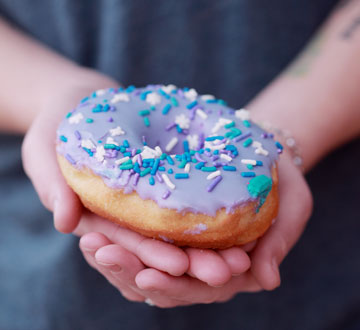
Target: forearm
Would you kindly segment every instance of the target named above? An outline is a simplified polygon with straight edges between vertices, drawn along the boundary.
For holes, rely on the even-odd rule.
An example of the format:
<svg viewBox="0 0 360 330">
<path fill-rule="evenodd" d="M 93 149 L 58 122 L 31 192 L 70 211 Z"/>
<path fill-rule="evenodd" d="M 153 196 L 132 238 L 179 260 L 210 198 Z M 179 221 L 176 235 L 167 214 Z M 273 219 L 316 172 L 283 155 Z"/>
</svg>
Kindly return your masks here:
<svg viewBox="0 0 360 330">
<path fill-rule="evenodd" d="M 84 68 L 58 54 L 34 40 L 11 27 L 0 18 L 0 38 L 1 42 L 0 63 L 0 131 L 23 133 L 27 130 L 37 113 L 51 103 L 51 99 L 58 99 L 58 94 L 66 97 L 75 90 L 83 91 L 84 95 L 94 89 L 114 86 L 115 82 L 103 75 L 92 70 Z"/>
<path fill-rule="evenodd" d="M 290 130 L 300 146 L 304 160 L 304 169 L 309 169 L 324 155 L 338 146 L 356 137 L 360 134 L 360 38 L 360 1 L 353 0 L 335 10 L 329 19 L 302 53 L 295 60 L 278 78 L 256 97 L 249 107 L 255 120 L 271 122 L 274 126 Z"/>
</svg>

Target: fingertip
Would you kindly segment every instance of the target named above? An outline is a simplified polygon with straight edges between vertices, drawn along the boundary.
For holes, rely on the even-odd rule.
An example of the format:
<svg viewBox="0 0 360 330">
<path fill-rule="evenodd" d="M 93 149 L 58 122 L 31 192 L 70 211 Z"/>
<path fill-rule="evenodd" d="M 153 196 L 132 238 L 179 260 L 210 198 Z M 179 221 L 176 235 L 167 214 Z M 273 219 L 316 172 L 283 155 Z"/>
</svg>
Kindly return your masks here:
<svg viewBox="0 0 360 330">
<path fill-rule="evenodd" d="M 248 255 L 242 248 L 238 247 L 234 247 L 224 250 L 220 250 L 218 251 L 226 263 L 228 265 L 233 276 L 239 275 L 245 272 L 250 268 L 251 264 L 251 263 L 250 259 Z"/>
<path fill-rule="evenodd" d="M 273 290 L 280 286 L 281 282 L 280 274 L 279 269 L 278 263 L 274 257 L 270 262 L 265 262 L 261 263 L 259 262 L 254 262 L 251 269 L 252 272 L 257 281 L 262 288 L 269 291 Z"/>
<path fill-rule="evenodd" d="M 82 251 L 87 252 L 92 252 L 95 254 L 96 251 L 102 247 L 111 243 L 112 242 L 103 235 L 99 233 L 92 232 L 82 236 L 79 241 L 79 246 Z"/>
<path fill-rule="evenodd" d="M 151 291 L 155 289 L 156 289 L 157 285 L 161 283 L 162 282 L 159 278 L 159 273 L 161 274 L 160 272 L 154 269 L 148 268 L 141 271 L 137 274 L 135 278 L 135 282 L 139 289 L 147 291 Z"/>
</svg>

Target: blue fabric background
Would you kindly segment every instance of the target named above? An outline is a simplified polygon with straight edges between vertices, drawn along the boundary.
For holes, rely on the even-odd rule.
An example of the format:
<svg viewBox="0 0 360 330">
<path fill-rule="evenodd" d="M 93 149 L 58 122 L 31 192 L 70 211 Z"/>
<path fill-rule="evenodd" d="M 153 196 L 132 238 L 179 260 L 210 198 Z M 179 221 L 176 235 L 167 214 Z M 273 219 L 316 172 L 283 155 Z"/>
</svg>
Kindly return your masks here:
<svg viewBox="0 0 360 330">
<path fill-rule="evenodd" d="M 96 272 L 85 263 L 78 249 L 78 238 L 60 234 L 53 230 L 51 216 L 41 205 L 30 183 L 23 173 L 20 156 L 21 138 L 2 135 L 0 142 L 0 330 L 87 329 L 180 329 L 231 329 L 360 330 L 360 271 L 359 214 L 358 209 L 360 177 L 353 172 L 360 157 L 360 141 L 349 144 L 320 163 L 308 176 L 315 198 L 314 214 L 302 238 L 281 267 L 283 284 L 277 291 L 254 294 L 241 294 L 229 303 L 162 310 L 145 305 L 128 302 Z M 333 7 L 336 1 L 255 0 L 191 1 L 130 0 L 80 1 L 61 0 L 45 1 L 0 0 L 0 14 L 20 28 L 56 50 L 82 64 L 96 68 L 116 78 L 124 84 L 174 83 L 180 86 L 193 86 L 203 93 L 213 93 L 237 106 L 244 104 L 266 85 L 298 52 Z"/>
</svg>

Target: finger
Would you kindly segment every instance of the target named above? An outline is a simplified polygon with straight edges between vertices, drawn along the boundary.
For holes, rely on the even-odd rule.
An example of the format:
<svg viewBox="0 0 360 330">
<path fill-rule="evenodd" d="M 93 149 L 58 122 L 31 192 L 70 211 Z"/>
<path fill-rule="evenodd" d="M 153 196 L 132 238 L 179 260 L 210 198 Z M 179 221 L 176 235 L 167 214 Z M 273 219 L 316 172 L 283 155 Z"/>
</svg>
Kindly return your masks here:
<svg viewBox="0 0 360 330">
<path fill-rule="evenodd" d="M 197 303 L 212 303 L 218 301 L 225 301 L 231 298 L 235 294 L 240 291 L 247 292 L 251 292 L 259 290 L 260 288 L 250 273 L 246 273 L 238 277 L 235 277 L 222 288 L 216 288 L 209 286 L 203 282 L 185 275 L 180 277 L 172 277 L 167 274 L 154 269 L 146 269 L 137 274 L 135 281 L 140 289 L 151 291 L 156 291 L 157 293 L 179 301 L 184 301 L 192 304 Z"/>
<path fill-rule="evenodd" d="M 222 257 L 228 266 L 232 275 L 239 275 L 245 272 L 249 269 L 251 264 L 250 259 L 248 255 L 242 248 L 238 247 L 234 247 L 223 250 L 218 250 L 219 255 Z"/>
<path fill-rule="evenodd" d="M 219 254 L 212 250 L 202 249 L 188 248 L 185 250 L 189 258 L 190 263 L 188 271 L 192 276 L 206 283 L 211 286 L 218 287 L 223 285 L 230 280 L 231 276 L 231 270 L 224 260 Z"/>
<path fill-rule="evenodd" d="M 255 240 L 253 241 L 241 246 L 242 250 L 246 252 L 250 252 L 256 247 L 257 241 L 258 240 Z"/>
<path fill-rule="evenodd" d="M 258 244 L 255 249 L 251 254 L 252 265 L 251 269 L 255 277 L 263 288 L 267 290 L 272 290 L 280 285 L 280 280 L 279 265 L 299 238 L 303 231 L 306 223 L 310 215 L 312 202 L 310 193 L 305 182 L 299 174 L 297 169 L 289 169 L 286 171 L 282 171 L 279 184 L 280 206 L 277 220 L 271 227 L 267 233 L 260 239 Z M 286 192 L 281 188 L 286 186 Z"/>
<path fill-rule="evenodd" d="M 112 241 L 135 255 L 147 266 L 156 268 L 175 276 L 179 276 L 185 273 L 188 269 L 189 261 L 185 252 L 181 249 L 173 245 L 153 239 L 147 238 L 137 233 L 119 226 L 90 213 L 87 213 L 82 219 L 76 231 L 79 234 L 90 231 L 96 231 L 101 232 L 107 236 Z"/>
<path fill-rule="evenodd" d="M 95 256 L 96 251 L 102 247 L 113 243 L 107 238 L 107 237 L 100 233 L 92 232 L 91 232 L 82 236 L 79 241 L 79 246 L 82 252 L 86 252 L 91 254 L 91 255 Z"/>
<path fill-rule="evenodd" d="M 78 198 L 66 183 L 60 171 L 56 160 L 55 141 L 55 133 L 58 120 L 52 117 L 50 113 L 37 117 L 25 138 L 22 148 L 22 154 L 25 171 L 31 180 L 41 200 L 45 207 L 54 212 L 54 224 L 57 230 L 65 233 L 69 233 L 77 226 L 82 208 Z M 41 162 L 38 158 L 41 157 Z"/>
</svg>

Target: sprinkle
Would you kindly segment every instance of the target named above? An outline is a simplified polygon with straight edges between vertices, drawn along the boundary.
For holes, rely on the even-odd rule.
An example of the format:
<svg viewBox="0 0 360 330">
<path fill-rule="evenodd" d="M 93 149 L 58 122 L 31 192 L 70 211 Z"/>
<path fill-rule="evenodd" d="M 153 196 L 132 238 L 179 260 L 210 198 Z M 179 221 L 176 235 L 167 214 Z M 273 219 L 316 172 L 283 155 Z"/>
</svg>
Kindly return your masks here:
<svg viewBox="0 0 360 330">
<path fill-rule="evenodd" d="M 133 168 L 133 164 L 123 164 L 118 167 L 122 170 L 129 170 Z"/>
<path fill-rule="evenodd" d="M 228 165 L 222 167 L 222 169 L 226 171 L 236 171 L 236 167 L 234 166 L 226 166 Z"/>
<path fill-rule="evenodd" d="M 190 171 L 190 163 L 188 163 L 185 165 L 184 172 L 189 173 Z"/>
<path fill-rule="evenodd" d="M 189 178 L 189 174 L 187 173 L 176 173 L 175 175 L 175 179 L 187 179 Z"/>
<path fill-rule="evenodd" d="M 205 162 L 201 162 L 196 165 L 195 166 L 196 169 L 201 169 L 203 166 L 204 168 Z"/>
<path fill-rule="evenodd" d="M 110 101 L 110 103 L 114 104 L 115 103 L 122 101 L 125 102 L 129 102 L 130 100 L 130 96 L 125 93 L 118 93 L 117 95 L 116 93 Z"/>
<path fill-rule="evenodd" d="M 249 147 L 253 142 L 254 141 L 250 138 L 249 138 L 243 142 L 243 146 L 245 147 Z"/>
<path fill-rule="evenodd" d="M 151 172 L 151 168 L 148 168 L 144 169 L 144 170 L 140 172 L 140 176 L 142 177 L 145 176 Z"/>
<path fill-rule="evenodd" d="M 63 135 L 62 135 L 59 137 L 61 141 L 66 142 L 69 140 Z"/>
<path fill-rule="evenodd" d="M 249 111 L 248 111 L 244 109 L 239 109 L 241 110 L 236 110 L 235 113 L 235 117 L 240 119 L 244 121 L 244 120 L 248 120 L 250 119 L 250 115 Z"/>
<path fill-rule="evenodd" d="M 190 119 L 186 116 L 183 114 L 182 114 L 175 117 L 175 123 L 182 129 L 189 129 L 190 127 Z"/>
<path fill-rule="evenodd" d="M 72 113 L 73 112 L 68 112 L 66 116 L 66 118 L 67 118 L 71 117 Z"/>
<path fill-rule="evenodd" d="M 214 179 L 207 188 L 207 191 L 210 192 L 211 192 L 222 179 L 222 176 L 220 175 L 215 178 Z"/>
<path fill-rule="evenodd" d="M 133 85 L 131 85 L 127 87 L 126 92 L 129 93 L 133 92 L 135 90 L 135 86 Z"/>
<path fill-rule="evenodd" d="M 165 130 L 168 131 L 175 127 L 177 125 L 175 123 L 171 123 L 165 127 Z"/>
<path fill-rule="evenodd" d="M 169 114 L 168 113 L 170 110 L 172 106 L 170 105 L 172 104 L 166 104 L 163 109 L 162 112 L 163 115 Z"/>
<path fill-rule="evenodd" d="M 179 106 L 179 104 L 176 98 L 172 96 L 170 99 L 170 100 L 172 104 L 173 105 L 177 107 Z"/>
<path fill-rule="evenodd" d="M 156 158 L 158 159 L 155 159 L 154 163 L 151 170 L 151 175 L 155 175 L 158 169 L 160 163 L 160 159 Z"/>
<path fill-rule="evenodd" d="M 202 110 L 201 109 L 197 109 L 196 112 L 196 114 L 200 117 L 205 120 L 206 118 L 207 120 L 208 115 Z"/>
<path fill-rule="evenodd" d="M 231 128 L 235 126 L 235 122 L 233 120 L 232 122 L 225 125 L 224 127 L 227 129 Z"/>
<path fill-rule="evenodd" d="M 214 96 L 209 94 L 204 94 L 206 95 L 202 95 L 201 98 L 201 99 L 205 101 L 210 100 L 216 99 L 215 98 Z"/>
<path fill-rule="evenodd" d="M 266 150 L 262 148 L 257 148 L 255 151 L 256 154 L 265 155 L 263 156 L 268 156 L 269 152 Z"/>
<path fill-rule="evenodd" d="M 184 152 L 189 152 L 189 144 L 187 140 L 184 140 L 183 142 Z"/>
<path fill-rule="evenodd" d="M 254 165 L 248 164 L 247 163 L 247 167 L 249 170 L 253 170 L 254 167 L 252 166 Z"/>
<path fill-rule="evenodd" d="M 137 113 L 141 116 L 145 116 L 150 114 L 150 111 L 148 110 L 142 110 Z"/>
<path fill-rule="evenodd" d="M 257 161 L 256 160 L 248 159 L 243 159 L 242 158 L 241 163 L 245 164 L 249 164 L 254 166 L 257 165 Z"/>
<path fill-rule="evenodd" d="M 148 117 L 144 117 L 144 120 L 143 118 L 145 126 L 148 127 L 150 126 L 150 122 Z"/>
<path fill-rule="evenodd" d="M 167 199 L 170 195 L 172 193 L 168 190 L 166 190 L 162 197 L 163 199 Z"/>
<path fill-rule="evenodd" d="M 148 94 L 152 92 L 150 91 L 145 91 L 140 94 L 140 99 L 142 100 L 146 100 L 147 93 Z"/>
<path fill-rule="evenodd" d="M 220 140 L 224 139 L 224 136 L 210 136 L 212 137 L 208 137 L 204 140 L 206 141 L 209 141 Z"/>
<path fill-rule="evenodd" d="M 163 180 L 160 174 L 157 172 L 156 175 L 157 180 L 161 183 L 163 183 Z M 165 171 L 165 168 L 164 169 Z"/>
<path fill-rule="evenodd" d="M 69 123 L 72 124 L 77 124 L 84 118 L 82 113 L 78 113 L 75 115 L 71 116 L 68 120 Z"/>
<path fill-rule="evenodd" d="M 256 161 L 256 166 L 262 166 L 263 164 L 263 162 L 261 161 Z"/>
<path fill-rule="evenodd" d="M 188 108 L 186 109 L 191 109 L 197 105 L 198 103 L 195 99 L 194 101 L 190 103 L 186 106 Z"/>
<path fill-rule="evenodd" d="M 95 121 L 91 118 L 87 118 L 86 121 L 86 123 L 92 123 Z"/>
<path fill-rule="evenodd" d="M 89 149 L 85 147 L 82 148 L 90 155 L 88 156 L 92 157 L 93 156 L 93 152 Z"/>
<path fill-rule="evenodd" d="M 125 139 L 123 142 L 123 146 L 126 148 L 129 148 L 130 146 L 128 140 Z"/>
<path fill-rule="evenodd" d="M 174 161 L 173 160 L 169 155 L 166 155 L 166 158 L 168 162 L 170 165 L 174 165 Z"/>
<path fill-rule="evenodd" d="M 209 180 L 210 180 L 220 175 L 221 175 L 221 171 L 220 170 L 216 170 L 218 171 L 213 172 L 208 175 L 206 179 Z"/>
<path fill-rule="evenodd" d="M 81 142 L 81 146 L 86 148 L 89 149 L 94 149 L 95 147 L 94 143 L 89 139 L 85 139 L 87 140 L 82 140 Z"/>
<path fill-rule="evenodd" d="M 235 142 L 238 142 L 251 136 L 253 134 L 250 132 L 246 133 L 242 135 L 241 135 L 234 139 Z"/>
<path fill-rule="evenodd" d="M 164 91 L 161 89 L 159 89 L 158 92 L 167 99 L 170 99 L 170 95 L 169 95 Z"/>
<path fill-rule="evenodd" d="M 283 150 L 283 146 L 277 141 L 275 143 L 276 147 L 280 149 L 281 150 Z"/>
<path fill-rule="evenodd" d="M 74 133 L 75 137 L 79 140 L 81 140 L 81 135 L 79 131 L 77 130 L 75 130 Z"/>
<path fill-rule="evenodd" d="M 217 170 L 218 169 L 214 166 L 208 167 L 204 166 L 200 168 L 202 169 L 201 170 L 205 172 L 213 172 Z"/>
<path fill-rule="evenodd" d="M 126 162 L 131 158 L 127 156 L 125 157 L 124 157 L 115 161 L 115 164 L 119 165 L 124 163 L 125 162 Z"/>
<path fill-rule="evenodd" d="M 249 127 L 251 127 L 251 123 L 247 120 L 244 120 L 243 122 L 244 126 Z"/>
<path fill-rule="evenodd" d="M 166 152 L 170 152 L 175 146 L 178 142 L 178 138 L 177 137 L 173 137 L 168 143 L 165 148 Z"/>
<path fill-rule="evenodd" d="M 168 171 L 169 174 L 173 174 L 173 169 L 171 167 Z"/>
<path fill-rule="evenodd" d="M 118 146 L 114 144 L 105 144 L 104 147 L 106 149 L 114 149 L 118 150 L 118 149 L 120 150 L 119 146 Z"/>
<path fill-rule="evenodd" d="M 165 183 L 170 189 L 174 190 L 176 187 L 170 180 L 168 176 L 165 174 L 161 174 L 162 177 Z"/>
<path fill-rule="evenodd" d="M 139 173 L 135 173 L 134 178 L 134 185 L 135 187 L 138 183 L 140 177 Z"/>
<path fill-rule="evenodd" d="M 152 185 L 156 184 L 155 183 L 155 180 L 153 176 L 150 176 L 149 180 L 149 184 Z"/>
<path fill-rule="evenodd" d="M 76 161 L 70 156 L 72 155 L 66 154 L 65 157 L 71 164 L 75 165 L 76 163 Z"/>
<path fill-rule="evenodd" d="M 255 172 L 241 172 L 241 176 L 246 177 L 255 177 Z"/>
<path fill-rule="evenodd" d="M 221 158 L 229 162 L 232 161 L 232 158 L 229 156 L 225 154 L 221 154 L 220 157 Z"/>
<path fill-rule="evenodd" d="M 85 103 L 88 99 L 89 101 L 89 97 L 87 97 L 89 96 L 85 97 L 79 102 L 81 103 Z"/>
<path fill-rule="evenodd" d="M 191 88 L 193 89 L 188 89 L 184 88 L 184 96 L 188 99 L 192 101 L 195 100 L 198 95 L 198 94 L 195 89 Z"/>
<path fill-rule="evenodd" d="M 146 98 L 146 102 L 147 102 L 152 105 L 155 105 L 160 103 L 161 101 L 161 96 L 156 93 L 152 92 L 148 94 L 147 94 Z"/>
<path fill-rule="evenodd" d="M 124 135 L 125 133 L 120 126 L 118 126 L 114 128 L 109 130 L 110 133 L 112 137 L 117 136 Z"/>
</svg>

